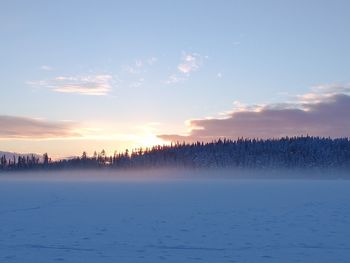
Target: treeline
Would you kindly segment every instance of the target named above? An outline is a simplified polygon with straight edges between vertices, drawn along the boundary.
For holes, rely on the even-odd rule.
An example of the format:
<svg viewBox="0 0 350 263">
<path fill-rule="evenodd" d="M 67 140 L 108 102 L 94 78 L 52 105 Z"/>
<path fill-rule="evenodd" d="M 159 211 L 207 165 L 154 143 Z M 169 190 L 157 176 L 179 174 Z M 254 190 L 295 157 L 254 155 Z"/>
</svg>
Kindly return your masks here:
<svg viewBox="0 0 350 263">
<path fill-rule="evenodd" d="M 112 156 L 107 156 L 104 150 L 89 157 L 85 152 L 79 157 L 55 161 L 51 161 L 48 155 L 44 154 L 42 160 L 34 156 L 20 157 L 8 160 L 5 156 L 1 156 L 0 169 L 4 170 L 57 169 L 72 169 L 76 168 L 81 169 L 113 168 L 117 169 L 124 168 L 146 168 L 169 167 L 194 168 L 257 168 L 261 169 L 272 168 L 350 168 L 350 142 L 348 138 L 341 138 L 335 139 L 306 136 L 304 137 L 287 137 L 279 139 L 240 139 L 236 140 L 222 139 L 208 143 L 198 142 L 189 144 L 183 143 L 179 143 L 142 149 L 136 149 L 130 152 L 127 150 L 121 153 L 116 153 Z"/>
</svg>

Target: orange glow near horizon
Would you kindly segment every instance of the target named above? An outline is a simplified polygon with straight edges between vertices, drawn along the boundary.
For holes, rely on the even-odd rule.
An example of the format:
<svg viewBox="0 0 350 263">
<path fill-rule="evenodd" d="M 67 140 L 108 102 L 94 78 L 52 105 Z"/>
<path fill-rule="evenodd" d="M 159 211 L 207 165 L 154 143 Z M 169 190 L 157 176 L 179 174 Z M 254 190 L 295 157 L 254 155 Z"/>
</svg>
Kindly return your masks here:
<svg viewBox="0 0 350 263">
<path fill-rule="evenodd" d="M 47 152 L 51 158 L 56 159 L 65 158 L 73 156 L 80 156 L 84 151 L 88 153 L 88 155 L 93 155 L 94 151 L 99 152 L 103 150 L 109 155 L 113 155 L 115 151 L 118 152 L 124 152 L 126 149 L 131 150 L 138 148 L 145 148 L 157 145 L 165 145 L 170 143 L 157 137 L 159 133 L 155 123 L 149 123 L 139 126 L 133 125 L 131 129 L 122 131 L 122 133 L 115 133 L 114 130 L 122 130 L 115 126 L 98 123 L 94 125 L 89 124 L 89 127 L 104 127 L 102 128 L 78 128 L 74 130 L 80 135 L 79 137 L 63 138 L 44 138 L 40 139 L 22 138 L 16 138 L 2 139 L 1 142 L 2 146 L 0 150 L 4 151 L 20 153 L 31 153 L 42 154 Z"/>
</svg>

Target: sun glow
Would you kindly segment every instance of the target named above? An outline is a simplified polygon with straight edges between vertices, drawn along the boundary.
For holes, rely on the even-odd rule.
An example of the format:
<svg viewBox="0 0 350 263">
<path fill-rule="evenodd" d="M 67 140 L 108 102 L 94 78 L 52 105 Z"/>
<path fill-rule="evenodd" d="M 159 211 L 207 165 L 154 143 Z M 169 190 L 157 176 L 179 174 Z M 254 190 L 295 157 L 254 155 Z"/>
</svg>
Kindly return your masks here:
<svg viewBox="0 0 350 263">
<path fill-rule="evenodd" d="M 164 132 L 160 128 L 158 123 L 149 123 L 139 124 L 131 123 L 125 124 L 121 127 L 106 121 L 102 122 L 96 122 L 82 123 L 78 126 L 74 127 L 74 136 L 60 137 L 47 137 L 32 139 L 27 138 L 5 139 L 1 139 L 2 149 L 0 150 L 7 151 L 25 153 L 31 152 L 41 154 L 47 152 L 52 159 L 57 159 L 68 158 L 74 156 L 81 156 L 83 152 L 87 152 L 88 156 L 92 156 L 95 151 L 98 152 L 105 151 L 107 155 L 112 155 L 116 152 L 123 152 L 127 149 L 131 151 L 135 149 L 151 147 L 157 145 L 163 145 L 170 144 L 166 141 L 161 139 L 156 135 Z"/>
<path fill-rule="evenodd" d="M 112 142 L 112 144 L 109 148 L 117 146 L 118 149 L 120 150 L 153 147 L 151 146 L 169 144 L 169 142 L 162 139 L 157 136 L 160 132 L 159 128 L 158 130 L 159 123 L 148 123 L 140 125 L 130 125 L 131 128 L 124 130 L 119 127 L 110 124 L 104 123 L 96 123 L 92 124 L 90 123 L 88 127 L 100 127 L 98 128 L 81 128 L 79 131 L 81 137 L 76 139 L 83 141 L 93 141 L 95 145 L 99 145 L 99 142 Z M 105 149 L 107 153 L 112 154 L 117 149 Z M 123 145 L 122 149 L 121 149 L 120 145 Z M 118 133 L 114 131 L 119 131 Z"/>
<path fill-rule="evenodd" d="M 140 147 L 146 148 L 144 147 L 151 147 L 157 145 L 162 145 L 167 144 L 169 143 L 159 138 L 154 134 L 145 134 L 138 137 L 137 143 L 141 146 Z"/>
</svg>

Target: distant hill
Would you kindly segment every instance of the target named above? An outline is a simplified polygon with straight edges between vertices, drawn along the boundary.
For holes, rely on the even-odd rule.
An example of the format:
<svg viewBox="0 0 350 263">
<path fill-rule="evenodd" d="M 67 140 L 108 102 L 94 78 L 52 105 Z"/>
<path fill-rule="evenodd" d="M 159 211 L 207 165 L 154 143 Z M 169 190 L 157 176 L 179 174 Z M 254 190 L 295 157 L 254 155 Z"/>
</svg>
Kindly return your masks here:
<svg viewBox="0 0 350 263">
<path fill-rule="evenodd" d="M 0 151 L 0 155 L 1 157 L 5 155 L 6 157 L 6 159 L 11 159 L 15 156 L 16 160 L 18 157 L 19 156 L 31 156 L 33 155 L 41 160 L 42 160 L 42 155 L 37 154 L 33 153 L 22 153 L 10 152 Z"/>
</svg>

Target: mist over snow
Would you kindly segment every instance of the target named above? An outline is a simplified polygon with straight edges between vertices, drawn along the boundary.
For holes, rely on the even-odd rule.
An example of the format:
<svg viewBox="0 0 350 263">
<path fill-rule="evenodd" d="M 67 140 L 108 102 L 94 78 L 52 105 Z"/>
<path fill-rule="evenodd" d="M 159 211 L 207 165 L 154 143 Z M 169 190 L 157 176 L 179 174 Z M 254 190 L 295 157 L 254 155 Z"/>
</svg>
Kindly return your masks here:
<svg viewBox="0 0 350 263">
<path fill-rule="evenodd" d="M 156 168 L 152 169 L 130 169 L 112 170 L 108 169 L 92 170 L 74 170 L 52 171 L 32 171 L 6 172 L 0 173 L 0 183 L 5 181 L 32 182 L 100 182 L 156 182 L 197 181 L 253 180 L 282 180 L 286 179 L 297 180 L 316 180 L 323 179 L 327 180 L 350 179 L 347 169 L 335 169 L 333 168 L 325 169 L 242 169 L 208 168 L 204 169 L 172 168 Z"/>
</svg>

